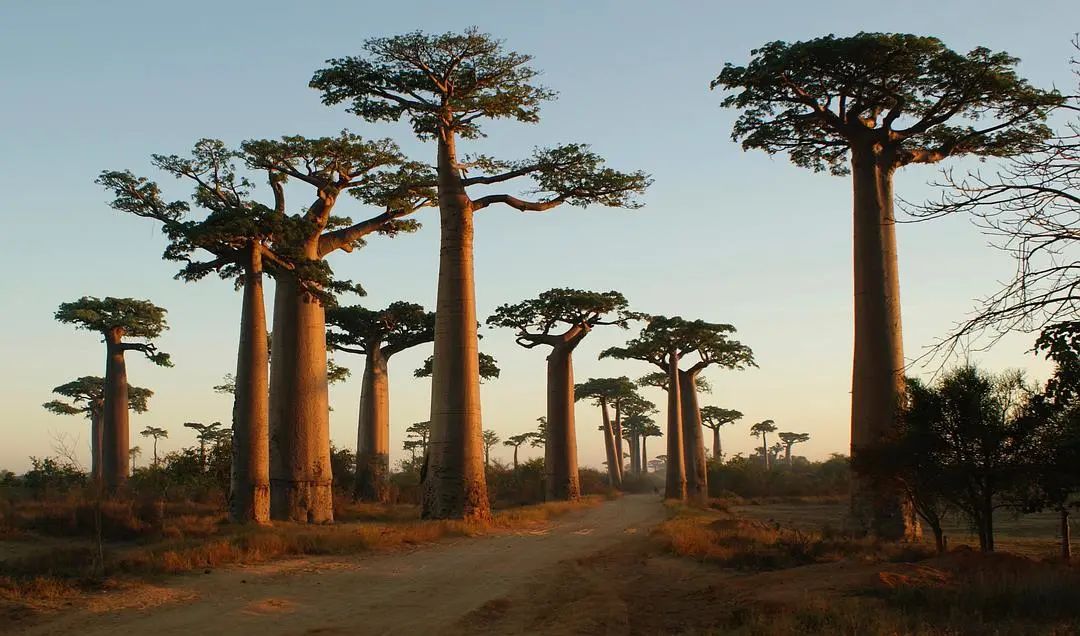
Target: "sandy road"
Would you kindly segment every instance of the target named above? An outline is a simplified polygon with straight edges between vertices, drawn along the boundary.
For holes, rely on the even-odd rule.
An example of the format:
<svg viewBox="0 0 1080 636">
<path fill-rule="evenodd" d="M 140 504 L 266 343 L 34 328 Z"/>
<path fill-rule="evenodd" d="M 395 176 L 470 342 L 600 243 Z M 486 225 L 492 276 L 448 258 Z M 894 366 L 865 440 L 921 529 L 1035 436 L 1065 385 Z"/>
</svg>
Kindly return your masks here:
<svg viewBox="0 0 1080 636">
<path fill-rule="evenodd" d="M 590 556 L 624 539 L 642 534 L 664 517 L 664 511 L 655 495 L 628 496 L 557 520 L 548 528 L 526 532 L 453 540 L 405 553 L 288 562 L 224 569 L 208 575 L 179 576 L 149 595 L 143 606 L 120 610 L 84 610 L 60 614 L 19 633 L 41 636 L 77 633 L 81 636 L 127 634 L 163 636 L 175 634 L 256 634 L 263 636 L 291 634 L 436 634 L 450 632 L 460 619 L 512 594 L 515 589 L 547 582 L 544 578 L 557 576 L 559 562 Z"/>
</svg>

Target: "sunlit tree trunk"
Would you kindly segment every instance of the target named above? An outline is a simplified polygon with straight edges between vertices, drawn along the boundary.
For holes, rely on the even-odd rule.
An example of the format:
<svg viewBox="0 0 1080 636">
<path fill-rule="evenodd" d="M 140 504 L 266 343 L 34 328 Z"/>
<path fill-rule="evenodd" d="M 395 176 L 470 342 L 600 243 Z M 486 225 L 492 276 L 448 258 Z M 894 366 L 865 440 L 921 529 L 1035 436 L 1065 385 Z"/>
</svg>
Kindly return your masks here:
<svg viewBox="0 0 1080 636">
<path fill-rule="evenodd" d="M 270 383 L 270 452 L 271 518 L 281 520 L 314 523 L 333 522 L 332 479 L 329 442 L 329 417 L 324 308 L 317 298 L 300 291 L 296 278 L 285 275 L 277 278 L 275 298 L 273 349 Z M 317 257 L 313 248 L 308 258 Z"/>
<path fill-rule="evenodd" d="M 647 436 L 642 436 L 641 441 L 641 460 L 642 470 L 647 473 L 648 470 L 648 461 L 647 440 Z"/>
<path fill-rule="evenodd" d="M 665 498 L 669 499 L 686 500 L 687 489 L 682 430 L 681 401 L 681 396 L 678 365 L 680 360 L 673 352 L 669 357 L 668 380 L 667 384 L 668 388 L 667 440 L 667 452 Z"/>
<path fill-rule="evenodd" d="M 892 180 L 895 166 L 891 154 L 856 143 L 852 148 L 854 252 L 854 356 L 853 361 L 851 441 L 852 454 L 884 440 L 895 423 L 899 401 L 904 389 L 904 367 Z M 852 514 L 867 532 L 886 539 L 914 538 L 919 532 L 913 508 L 903 495 L 900 488 L 856 476 L 853 481 Z"/>
<path fill-rule="evenodd" d="M 490 517 L 483 457 L 481 405 L 479 391 L 479 364 L 473 256 L 474 219 L 471 203 L 463 188 L 458 171 L 452 133 L 443 132 L 440 138 L 437 163 L 441 237 L 432 382 L 431 415 L 431 438 L 429 444 L 429 463 L 423 484 L 422 518 L 462 518 L 468 520 L 485 520 Z"/>
<path fill-rule="evenodd" d="M 244 276 L 243 299 L 234 397 L 230 508 L 230 516 L 234 522 L 242 523 L 246 522 L 267 523 L 270 517 L 269 440 L 269 380 L 266 313 L 264 300 L 261 252 L 255 245 L 251 250 L 250 261 Z M 157 460 L 155 437 L 155 465 Z"/>
<path fill-rule="evenodd" d="M 683 425 L 683 444 L 687 490 L 687 497 L 690 502 L 703 506 L 708 498 L 707 467 L 701 418 L 695 383 L 698 374 L 679 370 L 679 389 L 681 405 L 681 417 Z"/>
<path fill-rule="evenodd" d="M 560 345 L 553 348 L 547 359 L 547 432 L 545 445 L 546 500 L 572 500 L 580 499 L 580 483 L 577 456 L 574 408 L 575 397 L 571 346 Z"/>
<path fill-rule="evenodd" d="M 129 473 L 129 415 L 128 384 L 126 372 L 125 351 L 122 341 L 123 329 L 115 328 L 104 334 L 107 353 L 106 368 L 103 391 L 104 399 L 102 422 L 102 469 L 104 484 L 108 491 L 114 493 L 120 490 L 125 486 Z"/>
<path fill-rule="evenodd" d="M 100 486 L 102 478 L 103 421 L 103 414 L 99 408 L 91 412 L 91 479 L 93 484 Z"/>
<path fill-rule="evenodd" d="M 387 359 L 379 346 L 375 345 L 367 352 L 361 392 L 356 462 L 356 497 L 362 500 L 385 503 L 389 501 L 389 388 Z"/>
<path fill-rule="evenodd" d="M 714 459 L 720 460 L 722 456 L 722 451 L 719 426 L 712 429 L 713 441 L 713 451 Z"/>
<path fill-rule="evenodd" d="M 605 450 L 609 482 L 613 488 L 621 489 L 622 485 L 622 476 L 617 454 L 615 447 L 615 441 L 614 430 L 610 416 L 609 407 L 606 400 L 601 400 L 600 402 L 602 417 L 602 432 L 604 436 Z"/>
</svg>

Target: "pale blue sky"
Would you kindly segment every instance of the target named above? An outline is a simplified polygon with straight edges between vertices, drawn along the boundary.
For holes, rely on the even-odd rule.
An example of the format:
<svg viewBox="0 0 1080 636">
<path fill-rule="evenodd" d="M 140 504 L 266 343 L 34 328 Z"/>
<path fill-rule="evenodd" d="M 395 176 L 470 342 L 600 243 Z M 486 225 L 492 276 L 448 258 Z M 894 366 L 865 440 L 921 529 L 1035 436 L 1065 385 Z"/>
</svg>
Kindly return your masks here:
<svg viewBox="0 0 1080 636">
<path fill-rule="evenodd" d="M 746 420 L 723 431 L 728 452 L 751 450 L 750 423 L 771 417 L 782 429 L 812 433 L 801 451 L 816 458 L 847 449 L 851 342 L 850 183 L 793 167 L 784 158 L 744 152 L 728 138 L 733 115 L 707 87 L 725 61 L 745 62 L 752 48 L 767 41 L 879 30 L 935 35 L 961 51 L 981 44 L 1022 57 L 1021 73 L 1040 86 L 1073 87 L 1067 61 L 1080 14 L 1077 2 L 909 2 L 892 7 L 863 2 L 452 2 L 98 2 L 7 0 L 0 5 L 0 137 L 6 156 L 0 175 L 0 272 L 0 353 L 0 466 L 22 471 L 29 455 L 47 455 L 56 433 L 76 435 L 85 447 L 87 428 L 78 418 L 53 416 L 40 408 L 52 387 L 78 376 L 103 373 L 103 347 L 94 336 L 53 322 L 56 305 L 85 294 L 144 297 L 168 309 L 172 328 L 160 342 L 177 366 L 161 370 L 131 355 L 130 382 L 156 390 L 150 413 L 132 418 L 133 432 L 152 424 L 170 429 L 165 451 L 193 441 L 183 421 L 229 420 L 230 402 L 210 389 L 234 364 L 240 299 L 229 284 L 213 280 L 187 285 L 171 280 L 176 266 L 160 261 L 163 240 L 155 224 L 113 212 L 93 178 L 103 169 L 128 169 L 162 179 L 147 168 L 150 153 L 185 153 L 200 136 L 230 142 L 285 134 L 326 135 L 348 128 L 366 136 L 394 136 L 415 159 L 431 160 L 434 149 L 413 139 L 404 125 L 371 126 L 321 102 L 306 82 L 326 58 L 357 54 L 363 39 L 418 29 L 441 32 L 475 25 L 534 57 L 546 85 L 560 92 L 560 99 L 544 108 L 540 125 L 493 124 L 488 138 L 464 148 L 509 158 L 525 156 L 535 145 L 588 141 L 616 167 L 649 171 L 656 180 L 640 211 L 564 208 L 540 216 L 488 208 L 478 219 L 476 258 L 479 313 L 485 317 L 499 303 L 521 300 L 553 286 L 622 290 L 638 310 L 733 323 L 758 356 L 760 370 L 709 373 L 716 391 L 703 402 L 743 410 Z M 906 347 L 910 356 L 935 340 L 1011 271 L 1011 263 L 963 218 L 902 227 L 899 233 Z M 438 223 L 429 211 L 418 235 L 376 240 L 358 254 L 333 256 L 334 269 L 368 288 L 370 307 L 400 299 L 434 305 Z M 515 346 L 510 332 L 485 330 L 484 348 L 500 360 L 504 376 L 483 388 L 485 424 L 505 437 L 530 428 L 544 411 L 544 353 Z M 410 375 L 431 349 L 420 347 L 391 361 L 393 453 L 407 424 L 427 418 L 429 384 Z M 577 352 L 577 378 L 643 374 L 651 370 L 635 362 L 596 361 L 597 353 L 629 335 L 610 329 L 590 335 Z M 360 361 L 342 357 L 357 378 L 332 390 L 332 439 L 354 445 Z M 1041 379 L 1046 369 L 1026 353 L 1032 338 L 1017 336 L 974 358 L 990 367 L 1022 366 Z M 584 465 L 599 465 L 603 456 L 596 409 L 583 404 L 578 409 L 580 457 Z M 897 192 L 910 200 L 925 197 L 935 168 L 906 169 L 897 179 Z M 170 179 L 162 181 L 168 195 L 182 198 L 188 192 Z M 342 212 L 358 217 L 366 212 L 350 200 Z"/>
</svg>

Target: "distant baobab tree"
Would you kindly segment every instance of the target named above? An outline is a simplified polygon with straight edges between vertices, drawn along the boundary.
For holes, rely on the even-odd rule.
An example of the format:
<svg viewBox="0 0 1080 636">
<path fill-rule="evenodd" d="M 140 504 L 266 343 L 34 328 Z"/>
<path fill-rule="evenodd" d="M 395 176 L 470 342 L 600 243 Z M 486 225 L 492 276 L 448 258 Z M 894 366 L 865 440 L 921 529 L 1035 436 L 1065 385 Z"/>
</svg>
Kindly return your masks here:
<svg viewBox="0 0 1080 636">
<path fill-rule="evenodd" d="M 153 439 L 153 466 L 157 467 L 159 465 L 158 450 L 158 443 L 159 439 L 168 438 L 169 435 L 167 430 L 159 427 L 147 426 L 139 434 L 145 437 L 149 437 Z"/>
<path fill-rule="evenodd" d="M 809 433 L 779 432 L 778 436 L 783 446 L 786 464 L 790 467 L 792 464 L 792 448 L 795 444 L 807 442 L 810 438 Z"/>
<path fill-rule="evenodd" d="M 770 469 L 769 452 L 769 448 L 767 442 L 767 434 L 778 430 L 773 420 L 768 419 L 760 422 L 756 423 L 751 427 L 750 432 L 755 436 L 760 436 L 762 445 L 761 449 L 764 465 L 766 469 Z"/>
<path fill-rule="evenodd" d="M 730 424 L 742 419 L 743 414 L 737 410 L 727 409 L 715 406 L 706 406 L 701 408 L 702 424 L 706 427 L 711 429 L 713 433 L 713 455 L 714 459 L 719 460 L 722 456 L 722 451 L 720 433 L 720 428 L 725 425 Z"/>
<path fill-rule="evenodd" d="M 484 459 L 485 467 L 490 467 L 490 450 L 501 441 L 500 437 L 493 431 L 489 430 L 484 430 L 482 436 L 482 441 L 484 453 Z"/>
<path fill-rule="evenodd" d="M 606 463 L 610 483 L 613 488 L 621 488 L 623 476 L 615 429 L 610 412 L 610 407 L 614 405 L 615 401 L 635 394 L 635 385 L 624 376 L 617 378 L 591 378 L 585 382 L 577 384 L 574 389 L 575 400 L 591 399 L 601 409 L 602 421 L 600 429 L 604 435 Z M 550 421 L 547 421 L 548 435 L 551 435 Z"/>
<path fill-rule="evenodd" d="M 954 155 L 1007 156 L 1026 151 L 1051 134 L 1044 122 L 1048 111 L 1062 102 L 1062 95 L 1038 89 L 1016 75 L 1017 58 L 981 47 L 960 55 L 935 38 L 905 34 L 860 33 L 850 37 L 828 36 L 801 42 L 770 42 L 753 51 L 746 67 L 728 63 L 711 86 L 732 91 L 721 104 L 741 111 L 731 134 L 745 148 L 788 154 L 795 165 L 851 177 L 854 185 L 854 345 L 851 435 L 852 453 L 885 440 L 895 426 L 905 382 L 894 209 L 893 178 L 897 169 L 912 164 L 934 164 Z M 910 503 L 898 487 L 856 478 L 851 512 L 866 530 L 884 538 L 915 537 L 917 523 Z"/>
</svg>

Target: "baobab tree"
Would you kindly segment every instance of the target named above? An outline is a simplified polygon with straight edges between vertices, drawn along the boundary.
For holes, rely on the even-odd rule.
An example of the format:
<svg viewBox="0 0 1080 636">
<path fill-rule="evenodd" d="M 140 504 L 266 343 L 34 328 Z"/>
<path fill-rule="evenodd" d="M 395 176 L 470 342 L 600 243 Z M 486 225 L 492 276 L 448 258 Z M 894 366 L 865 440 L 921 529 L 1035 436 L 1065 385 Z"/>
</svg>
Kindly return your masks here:
<svg viewBox="0 0 1080 636">
<path fill-rule="evenodd" d="M 905 383 L 892 179 L 896 170 L 910 164 L 934 164 L 954 155 L 1007 156 L 1027 150 L 1051 134 L 1044 121 L 1049 110 L 1062 102 L 1060 94 L 1036 89 L 1015 74 L 1016 58 L 980 46 L 965 55 L 950 50 L 939 39 L 905 34 L 862 33 L 849 37 L 828 36 L 804 42 L 771 42 L 754 51 L 746 67 L 727 64 L 711 86 L 733 91 L 721 104 L 742 111 L 731 134 L 746 149 L 760 149 L 772 154 L 786 152 L 795 165 L 852 177 L 854 188 L 854 340 L 851 438 L 852 454 L 886 439 L 895 425 Z M 917 531 L 913 510 L 900 489 L 856 479 L 851 512 L 864 529 L 884 538 L 913 537 Z"/>
<path fill-rule="evenodd" d="M 654 404 L 650 401 L 642 397 L 635 392 L 631 396 L 621 397 L 618 401 L 616 418 L 619 422 L 620 435 L 626 438 L 629 446 L 630 460 L 630 469 L 633 474 L 640 474 L 643 470 L 642 449 L 642 431 L 653 422 L 648 416 L 658 412 Z"/>
<path fill-rule="evenodd" d="M 807 442 L 810 438 L 809 433 L 779 432 L 778 436 L 783 447 L 785 455 L 785 461 L 789 468 L 792 464 L 792 448 L 795 444 Z"/>
<path fill-rule="evenodd" d="M 531 431 L 511 436 L 502 443 L 506 446 L 513 448 L 513 466 L 516 471 L 519 465 L 518 457 L 519 449 L 523 444 L 531 444 L 535 441 L 537 433 Z"/>
<path fill-rule="evenodd" d="M 434 314 L 415 304 L 404 302 L 396 302 L 381 310 L 372 310 L 357 306 L 329 308 L 325 316 L 330 329 L 327 334 L 328 346 L 336 350 L 366 356 L 360 399 L 357 439 L 355 495 L 358 499 L 385 503 L 389 501 L 390 442 L 389 391 L 388 363 L 392 356 L 407 349 L 432 341 L 434 337 Z"/>
<path fill-rule="evenodd" d="M 197 422 L 185 422 L 182 426 L 196 431 L 196 436 L 199 446 L 199 453 L 200 465 L 204 470 L 206 466 L 206 448 L 208 444 L 217 442 L 222 439 L 221 434 L 224 432 L 221 430 L 222 422 L 213 422 L 209 424 L 205 424 Z"/>
<path fill-rule="evenodd" d="M 106 368 L 103 386 L 102 415 L 102 474 L 105 487 L 111 492 L 118 492 L 125 484 L 130 472 L 128 451 L 130 447 L 129 422 L 130 397 L 128 389 L 125 352 L 136 350 L 156 365 L 168 367 L 172 365 L 169 355 L 158 350 L 153 342 L 168 326 L 165 317 L 166 311 L 147 300 L 107 297 L 102 299 L 87 296 L 75 301 L 61 304 L 54 316 L 61 323 L 73 324 L 76 328 L 96 332 L 102 336 L 106 347 Z M 140 341 L 132 342 L 125 338 L 133 338 Z"/>
<path fill-rule="evenodd" d="M 55 387 L 52 392 L 68 399 L 68 401 L 52 400 L 43 404 L 43 408 L 55 414 L 66 415 L 82 415 L 91 421 L 90 443 L 91 455 L 91 479 L 96 484 L 100 484 L 102 476 L 103 419 L 104 407 L 104 378 L 97 376 L 83 376 L 71 382 Z M 127 389 L 128 395 L 129 409 L 136 413 L 145 413 L 148 409 L 148 400 L 153 394 L 153 390 L 129 385 Z"/>
<path fill-rule="evenodd" d="M 491 119 L 512 119 L 526 123 L 538 122 L 540 105 L 555 94 L 533 82 L 539 73 L 530 66 L 531 57 L 505 50 L 501 41 L 472 29 L 460 34 L 431 35 L 418 32 L 365 41 L 362 56 L 330 60 L 327 67 L 315 73 L 310 85 L 321 91 L 324 104 L 348 103 L 351 112 L 369 121 L 408 120 L 419 139 L 437 144 L 436 165 L 441 237 L 435 349 L 432 391 L 432 454 L 422 499 L 422 517 L 484 519 L 490 515 L 481 450 L 481 422 L 473 258 L 474 213 L 498 203 L 523 212 L 542 212 L 563 204 L 637 207 L 632 195 L 643 192 L 650 181 L 645 174 L 619 172 L 604 166 L 603 159 L 580 143 L 536 150 L 527 161 L 509 162 L 481 156 L 470 162 L 459 159 L 457 141 L 482 137 L 481 121 Z M 531 178 L 538 198 L 529 201 L 507 193 L 492 193 L 473 199 L 468 192 L 474 187 L 501 184 L 520 178 Z M 480 174 L 467 176 L 468 169 Z"/>
<path fill-rule="evenodd" d="M 722 456 L 722 451 L 720 433 L 720 428 L 725 425 L 730 424 L 742 419 L 743 414 L 737 410 L 727 409 L 715 406 L 706 406 L 701 408 L 701 412 L 702 424 L 713 431 L 713 458 L 719 460 Z"/>
<path fill-rule="evenodd" d="M 169 435 L 167 430 L 159 427 L 147 426 L 139 433 L 144 437 L 150 437 L 153 441 L 153 466 L 157 467 L 159 465 L 158 450 L 158 443 L 159 439 L 168 438 Z"/>
<path fill-rule="evenodd" d="M 647 437 L 659 437 L 663 435 L 662 429 L 650 417 L 640 426 L 641 448 L 641 464 L 644 466 L 648 465 Z"/>
<path fill-rule="evenodd" d="M 141 456 L 142 452 L 141 447 L 135 446 L 130 448 L 128 454 L 129 454 L 131 469 L 132 473 L 136 468 L 136 460 Z"/>
<path fill-rule="evenodd" d="M 585 382 L 577 384 L 574 388 L 575 400 L 589 399 L 601 409 L 602 423 L 600 427 L 604 437 L 606 461 L 611 487 L 622 488 L 622 466 L 616 444 L 615 428 L 611 417 L 610 408 L 618 400 L 634 393 L 634 385 L 626 376 L 617 378 L 591 378 Z M 548 438 L 552 435 L 550 419 L 546 423 Z"/>
<path fill-rule="evenodd" d="M 415 458 L 418 448 L 422 454 L 426 454 L 430 431 L 430 421 L 417 422 L 409 426 L 406 430 L 406 435 L 403 444 L 403 449 L 411 452 L 413 458 Z"/>
<path fill-rule="evenodd" d="M 547 411 L 548 433 L 545 451 L 545 471 L 546 499 L 551 500 L 575 500 L 580 497 L 574 407 L 575 400 L 572 354 L 586 336 L 598 325 L 615 325 L 625 329 L 634 315 L 629 310 L 625 297 L 617 291 L 597 292 L 558 288 L 540 293 L 537 298 L 500 306 L 486 321 L 488 325 L 515 329 L 516 343 L 525 348 L 550 347 L 547 357 Z M 621 459 L 621 436 L 616 432 L 615 444 Z"/>
<path fill-rule="evenodd" d="M 732 369 L 743 369 L 754 365 L 752 350 L 727 336 L 736 330 L 731 325 L 684 319 L 680 317 L 652 316 L 638 337 L 623 347 L 614 347 L 603 352 L 600 356 L 622 359 L 636 359 L 654 364 L 666 372 L 668 392 L 668 477 L 674 482 L 666 485 L 666 497 L 684 499 L 688 497 L 695 503 L 703 504 L 708 497 L 706 460 L 697 389 L 697 382 L 701 372 L 710 366 Z M 687 369 L 680 368 L 680 362 L 685 359 L 692 363 Z"/>
<path fill-rule="evenodd" d="M 750 431 L 752 435 L 761 437 L 762 444 L 761 449 L 764 465 L 766 469 L 770 469 L 769 454 L 769 449 L 767 443 L 767 434 L 778 430 L 773 420 L 767 419 L 752 425 Z"/>
<path fill-rule="evenodd" d="M 501 441 L 500 437 L 493 431 L 489 430 L 484 430 L 482 436 L 482 440 L 484 456 L 484 463 L 485 467 L 490 467 L 490 450 Z"/>
<path fill-rule="evenodd" d="M 480 383 L 489 380 L 497 379 L 501 373 L 496 359 L 492 356 L 483 352 L 479 352 L 479 363 Z M 414 370 L 414 377 L 421 378 L 432 377 L 433 372 L 434 360 L 434 356 L 429 356 L 420 367 Z"/>
</svg>

